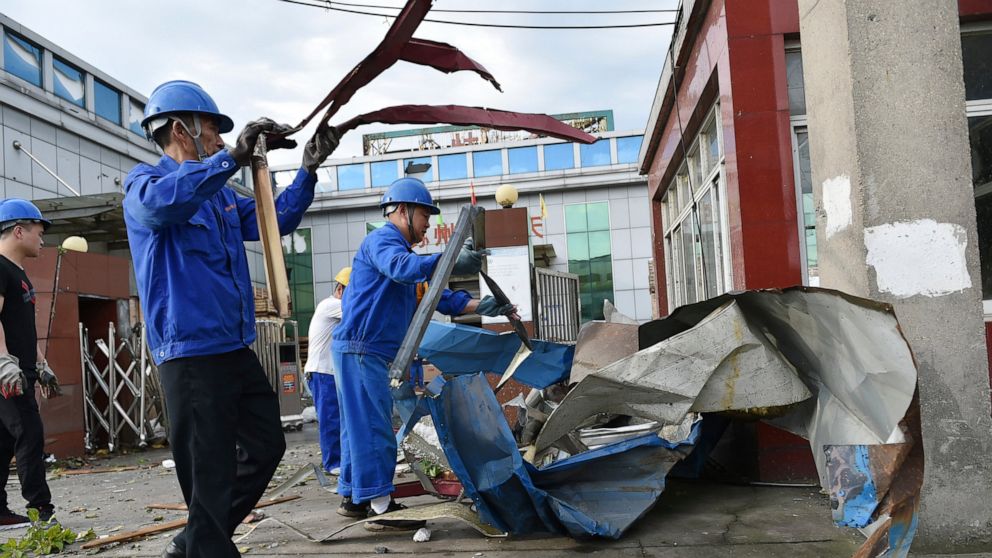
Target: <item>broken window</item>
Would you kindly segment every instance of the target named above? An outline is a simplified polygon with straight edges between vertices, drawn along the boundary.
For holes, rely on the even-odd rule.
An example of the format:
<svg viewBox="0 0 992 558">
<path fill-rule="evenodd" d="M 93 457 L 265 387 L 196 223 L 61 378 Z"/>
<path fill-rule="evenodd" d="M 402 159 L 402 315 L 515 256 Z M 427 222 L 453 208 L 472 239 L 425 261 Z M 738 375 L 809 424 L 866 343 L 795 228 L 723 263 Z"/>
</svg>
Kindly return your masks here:
<svg viewBox="0 0 992 558">
<path fill-rule="evenodd" d="M 670 182 L 663 200 L 663 227 L 665 234 L 666 270 L 670 309 L 717 296 L 725 292 L 730 282 L 727 276 L 724 210 L 723 205 L 723 150 L 719 134 L 719 106 L 715 106 L 702 126 L 702 132 L 687 145 L 688 156 Z"/>
<path fill-rule="evenodd" d="M 8 73 L 24 80 L 38 87 L 42 87 L 42 77 L 41 68 L 42 52 L 40 48 L 27 40 L 8 32 L 4 33 L 4 43 L 3 62 L 4 68 Z"/>
<path fill-rule="evenodd" d="M 53 57 L 53 63 L 54 91 L 57 96 L 70 102 L 80 107 L 85 107 L 85 82 L 84 75 L 82 71 L 57 57 Z"/>
</svg>

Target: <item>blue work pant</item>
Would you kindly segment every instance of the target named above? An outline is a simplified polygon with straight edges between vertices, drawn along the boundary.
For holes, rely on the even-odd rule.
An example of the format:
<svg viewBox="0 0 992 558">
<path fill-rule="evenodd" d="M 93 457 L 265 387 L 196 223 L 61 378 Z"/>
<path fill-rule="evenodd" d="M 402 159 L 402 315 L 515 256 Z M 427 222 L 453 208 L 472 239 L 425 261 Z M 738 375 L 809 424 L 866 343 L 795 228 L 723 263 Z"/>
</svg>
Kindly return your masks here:
<svg viewBox="0 0 992 558">
<path fill-rule="evenodd" d="M 338 491 L 340 495 L 351 498 L 355 504 L 393 493 L 393 479 L 396 462 L 397 447 L 391 421 L 393 401 L 390 392 L 386 361 L 380 357 L 367 354 L 339 353 L 335 351 L 333 355 L 341 417 L 342 446 L 341 459 L 341 474 L 339 478 Z"/>
<path fill-rule="evenodd" d="M 318 424 L 319 442 L 321 450 L 323 470 L 328 472 L 340 466 L 341 456 L 341 434 L 338 398 L 336 387 L 335 376 L 331 374 L 319 373 L 309 373 L 308 386 L 313 398 Z"/>
</svg>

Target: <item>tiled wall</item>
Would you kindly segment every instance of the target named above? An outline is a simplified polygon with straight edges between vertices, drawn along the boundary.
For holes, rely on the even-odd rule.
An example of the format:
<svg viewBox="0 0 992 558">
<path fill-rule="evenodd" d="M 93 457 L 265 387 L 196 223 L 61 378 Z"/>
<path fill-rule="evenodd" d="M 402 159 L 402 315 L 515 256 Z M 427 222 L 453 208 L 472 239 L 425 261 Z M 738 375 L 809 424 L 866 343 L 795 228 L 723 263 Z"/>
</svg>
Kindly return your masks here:
<svg viewBox="0 0 992 558">
<path fill-rule="evenodd" d="M 650 259 L 651 235 L 646 184 L 595 188 L 575 188 L 543 194 L 549 216 L 543 226 L 544 239 L 531 235 L 532 244 L 554 244 L 556 256 L 551 262 L 551 268 L 560 271 L 568 271 L 566 233 L 564 219 L 564 206 L 570 204 L 606 201 L 610 204 L 613 264 L 614 301 L 619 310 L 633 318 L 643 321 L 651 319 L 652 307 L 648 287 L 648 263 Z M 315 295 L 318 300 L 330 295 L 333 284 L 333 278 L 339 269 L 350 264 L 355 252 L 366 234 L 366 222 L 383 221 L 378 207 L 337 211 L 311 212 L 305 217 L 300 227 L 312 227 L 315 286 Z M 264 268 L 259 243 L 247 243 L 249 265 L 255 285 L 264 286 Z M 515 207 L 528 207 L 531 217 L 541 216 L 539 195 L 522 193 Z M 461 203 L 441 202 L 442 218 L 445 225 L 455 223 Z M 418 252 L 439 252 L 444 245 L 434 245 L 437 217 L 432 220 L 432 230 L 428 233 L 430 244 Z M 495 201 L 489 198 L 477 200 L 488 210 L 498 210 Z"/>
<path fill-rule="evenodd" d="M 4 197 L 19 197 L 27 199 L 41 199 L 74 195 L 24 153 L 12 147 L 13 141 L 18 140 L 31 153 L 71 185 L 78 188 L 82 195 L 120 191 L 125 176 L 138 161 L 8 106 L 4 104 L 0 113 L 0 143 L 3 155 L 0 161 L 0 172 Z"/>
</svg>

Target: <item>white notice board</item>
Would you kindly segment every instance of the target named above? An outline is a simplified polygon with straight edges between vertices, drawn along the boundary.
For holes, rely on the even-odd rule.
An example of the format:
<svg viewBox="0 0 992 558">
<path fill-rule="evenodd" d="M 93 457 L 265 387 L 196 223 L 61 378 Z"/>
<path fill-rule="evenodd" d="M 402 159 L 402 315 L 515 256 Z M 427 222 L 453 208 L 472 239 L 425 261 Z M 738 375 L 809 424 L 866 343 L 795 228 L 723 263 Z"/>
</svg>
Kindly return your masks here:
<svg viewBox="0 0 992 558">
<path fill-rule="evenodd" d="M 490 253 L 487 257 L 487 273 L 505 293 L 512 303 L 517 305 L 520 318 L 524 322 L 532 320 L 530 261 L 528 247 L 523 245 L 513 247 L 490 248 Z M 482 324 L 509 323 L 505 316 L 493 317 L 482 316 Z M 492 294 L 487 285 L 480 275 L 480 293 L 481 297 Z"/>
</svg>

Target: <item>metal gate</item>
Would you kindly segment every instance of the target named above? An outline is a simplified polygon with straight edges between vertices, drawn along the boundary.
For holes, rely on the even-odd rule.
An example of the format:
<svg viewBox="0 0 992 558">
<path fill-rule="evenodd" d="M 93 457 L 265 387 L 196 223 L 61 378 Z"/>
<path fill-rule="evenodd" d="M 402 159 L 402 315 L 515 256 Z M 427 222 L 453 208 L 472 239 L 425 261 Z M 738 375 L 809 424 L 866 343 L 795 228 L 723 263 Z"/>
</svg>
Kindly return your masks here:
<svg viewBox="0 0 992 558">
<path fill-rule="evenodd" d="M 573 343 L 577 340 L 580 323 L 579 279 L 577 275 L 548 269 L 534 267 L 535 299 L 534 303 L 536 332 L 539 339 L 562 343 Z"/>
<path fill-rule="evenodd" d="M 268 318 L 258 318 L 256 322 L 256 339 L 252 346 L 273 388 L 279 397 L 280 412 L 284 426 L 302 426 L 302 402 L 301 395 L 302 385 L 298 326 L 297 321 Z"/>
<path fill-rule="evenodd" d="M 87 451 L 93 452 L 104 439 L 110 452 L 119 448 L 122 442 L 134 439 L 140 447 L 145 447 L 152 438 L 156 437 L 156 427 L 164 417 L 164 407 L 159 383 L 147 354 L 143 327 L 139 324 L 133 328 L 130 337 L 120 337 L 113 322 L 108 324 L 107 338 L 97 338 L 93 343 L 96 351 L 90 351 L 90 332 L 83 324 L 79 323 L 83 396 L 84 402 L 84 444 Z M 101 360 L 106 359 L 106 365 L 98 366 L 95 357 L 102 354 Z M 158 435 L 165 436 L 163 423 Z"/>
</svg>

